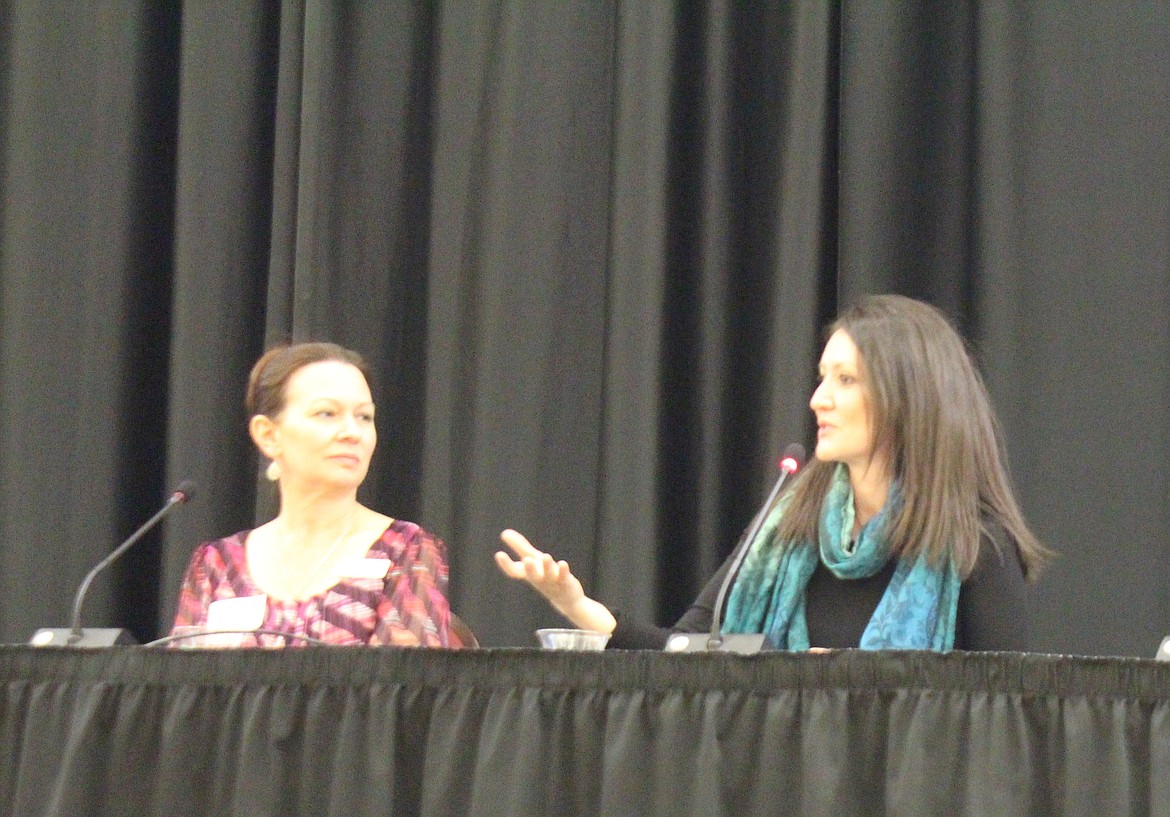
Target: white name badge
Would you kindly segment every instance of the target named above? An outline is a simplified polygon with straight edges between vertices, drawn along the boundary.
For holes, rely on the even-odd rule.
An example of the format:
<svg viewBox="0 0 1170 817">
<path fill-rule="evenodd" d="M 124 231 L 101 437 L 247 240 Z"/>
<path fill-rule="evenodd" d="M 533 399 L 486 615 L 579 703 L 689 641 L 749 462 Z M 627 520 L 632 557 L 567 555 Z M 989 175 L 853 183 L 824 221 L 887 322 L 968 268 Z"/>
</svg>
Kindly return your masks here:
<svg viewBox="0 0 1170 817">
<path fill-rule="evenodd" d="M 390 559 L 356 558 L 343 561 L 337 568 L 337 575 L 343 578 L 359 578 L 380 579 L 386 576 L 392 564 Z"/>
<path fill-rule="evenodd" d="M 205 626 L 206 630 L 254 630 L 260 628 L 266 618 L 267 606 L 267 595 L 261 595 L 227 598 L 214 601 L 209 605 L 207 619 Z"/>
</svg>

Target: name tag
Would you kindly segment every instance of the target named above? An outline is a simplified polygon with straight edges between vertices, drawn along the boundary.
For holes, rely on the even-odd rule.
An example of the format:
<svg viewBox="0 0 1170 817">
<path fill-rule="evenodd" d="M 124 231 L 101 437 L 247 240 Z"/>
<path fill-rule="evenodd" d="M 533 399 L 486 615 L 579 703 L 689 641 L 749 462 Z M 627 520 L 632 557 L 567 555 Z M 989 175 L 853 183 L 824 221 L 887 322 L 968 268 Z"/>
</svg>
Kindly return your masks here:
<svg viewBox="0 0 1170 817">
<path fill-rule="evenodd" d="M 267 610 L 267 595 L 261 595 L 227 598 L 214 601 L 209 605 L 206 626 L 206 630 L 254 630 L 260 628 L 264 622 Z"/>
<path fill-rule="evenodd" d="M 392 564 L 390 559 L 356 558 L 342 562 L 338 567 L 337 572 L 341 578 L 357 578 L 380 579 L 385 577 L 389 571 Z"/>
</svg>

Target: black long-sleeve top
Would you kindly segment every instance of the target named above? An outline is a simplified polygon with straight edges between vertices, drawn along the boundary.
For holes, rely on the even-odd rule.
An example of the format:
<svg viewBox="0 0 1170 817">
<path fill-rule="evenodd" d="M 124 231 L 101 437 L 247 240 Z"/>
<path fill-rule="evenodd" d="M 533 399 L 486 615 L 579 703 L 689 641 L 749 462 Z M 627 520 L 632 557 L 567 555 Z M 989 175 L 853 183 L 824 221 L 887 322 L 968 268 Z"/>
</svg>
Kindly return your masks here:
<svg viewBox="0 0 1170 817">
<path fill-rule="evenodd" d="M 1022 651 L 1027 649 L 1028 633 L 1025 579 L 1016 544 L 1005 535 L 996 539 L 1002 543 L 998 547 L 984 535 L 976 568 L 961 585 L 958 603 L 954 649 L 980 651 Z M 806 588 L 806 614 L 811 646 L 828 648 L 856 648 L 895 570 L 897 560 L 891 559 L 882 570 L 864 579 L 838 579 L 820 562 Z M 673 632 L 709 632 L 712 624 L 712 611 L 720 585 L 729 568 L 730 556 L 708 582 L 696 600 L 671 628 L 663 628 L 629 621 L 617 613 L 617 626 L 607 646 L 618 649 L 662 649 Z"/>
</svg>

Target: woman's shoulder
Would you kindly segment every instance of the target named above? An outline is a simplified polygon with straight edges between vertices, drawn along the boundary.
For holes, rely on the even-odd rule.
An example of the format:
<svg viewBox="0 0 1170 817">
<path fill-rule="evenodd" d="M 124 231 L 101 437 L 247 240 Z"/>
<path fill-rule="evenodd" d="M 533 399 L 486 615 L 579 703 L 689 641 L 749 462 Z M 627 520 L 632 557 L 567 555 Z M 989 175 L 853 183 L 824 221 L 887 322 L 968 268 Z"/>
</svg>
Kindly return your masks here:
<svg viewBox="0 0 1170 817">
<path fill-rule="evenodd" d="M 960 594 L 955 646 L 960 650 L 1024 650 L 1028 648 L 1027 588 L 1019 546 L 1013 536 L 1002 524 L 984 516 L 979 556 L 975 568 L 963 583 Z"/>
<path fill-rule="evenodd" d="M 445 550 L 442 540 L 432 534 L 415 522 L 395 518 L 390 520 L 375 546 L 388 550 L 403 550 L 436 549 Z"/>
<path fill-rule="evenodd" d="M 399 566 L 409 565 L 424 568 L 435 575 L 445 578 L 447 574 L 447 553 L 445 543 L 416 523 L 395 518 L 387 527 L 380 538 L 371 549 L 371 555 L 384 556 Z"/>
<path fill-rule="evenodd" d="M 251 530 L 245 530 L 220 538 L 203 542 L 196 548 L 191 561 L 209 564 L 218 564 L 225 568 L 229 566 L 241 565 L 246 563 L 245 543 Z"/>
</svg>

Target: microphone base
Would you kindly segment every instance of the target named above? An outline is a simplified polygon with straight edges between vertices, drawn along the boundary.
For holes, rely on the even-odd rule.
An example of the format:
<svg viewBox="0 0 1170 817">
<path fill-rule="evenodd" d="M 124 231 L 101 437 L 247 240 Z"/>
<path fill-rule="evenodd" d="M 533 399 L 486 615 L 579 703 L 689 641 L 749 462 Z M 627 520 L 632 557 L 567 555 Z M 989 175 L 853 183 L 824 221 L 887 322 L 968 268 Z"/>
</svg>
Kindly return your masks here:
<svg viewBox="0 0 1170 817">
<path fill-rule="evenodd" d="M 42 628 L 37 630 L 28 642 L 32 646 L 98 648 L 139 644 L 137 640 L 128 630 L 118 628 L 82 628 L 79 638 L 70 627 L 64 628 Z"/>
<path fill-rule="evenodd" d="M 751 654 L 772 649 L 764 634 L 722 634 L 719 645 L 711 645 L 711 633 L 674 633 L 669 638 L 664 648 L 665 652 L 729 652 L 741 654 Z"/>
</svg>

